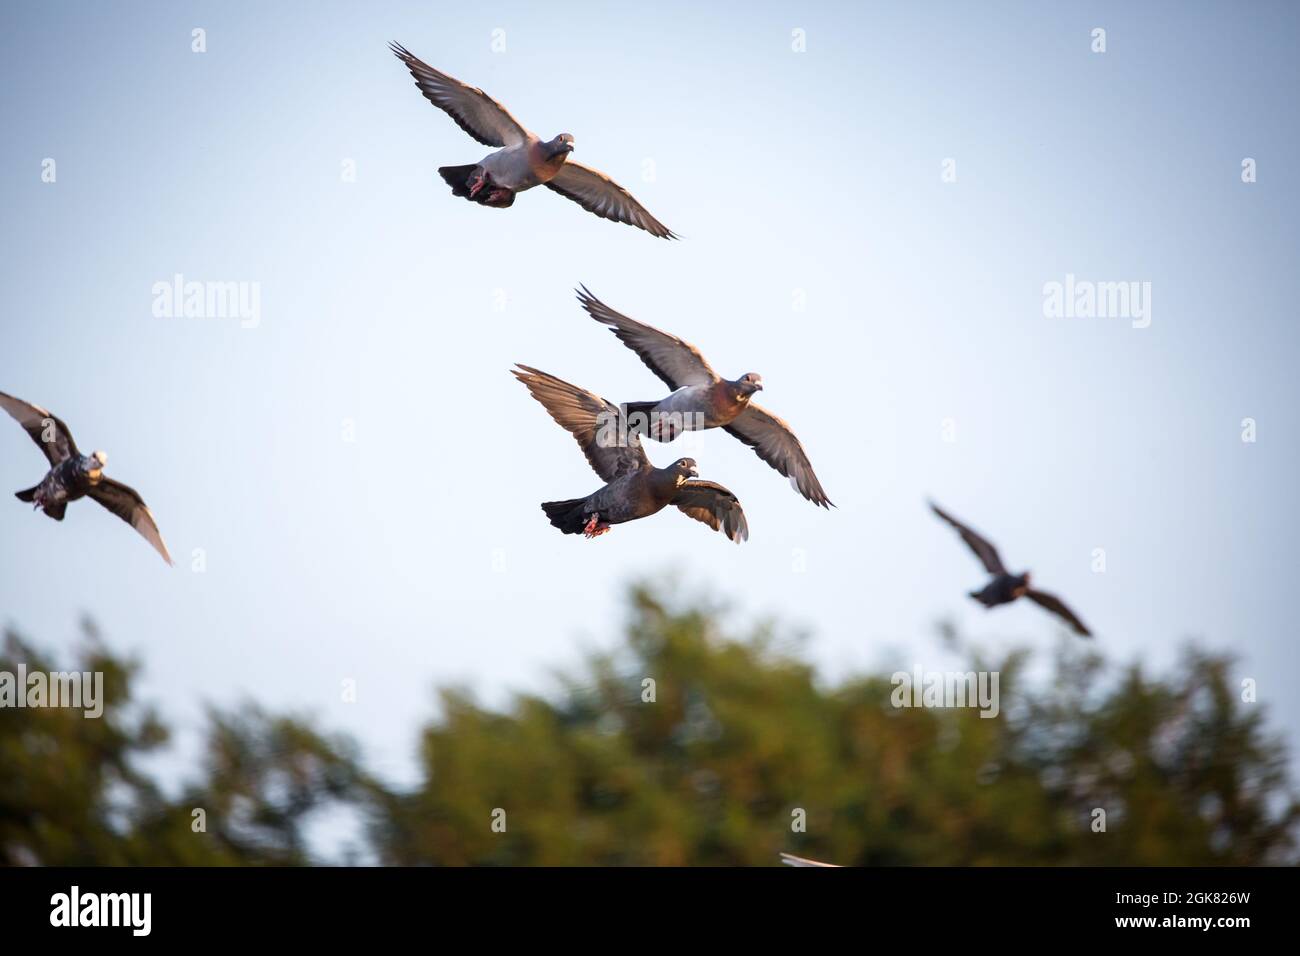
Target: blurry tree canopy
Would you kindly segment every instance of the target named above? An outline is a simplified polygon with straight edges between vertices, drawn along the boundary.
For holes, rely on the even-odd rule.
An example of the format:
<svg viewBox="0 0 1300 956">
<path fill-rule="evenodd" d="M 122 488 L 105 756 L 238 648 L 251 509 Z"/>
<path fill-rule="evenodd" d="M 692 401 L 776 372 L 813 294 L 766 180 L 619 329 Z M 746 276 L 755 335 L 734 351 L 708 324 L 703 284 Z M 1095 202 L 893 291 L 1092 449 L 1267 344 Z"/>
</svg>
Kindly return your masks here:
<svg viewBox="0 0 1300 956">
<path fill-rule="evenodd" d="M 1299 803 L 1288 779 L 1285 745 L 1265 728 L 1260 704 L 1244 702 L 1231 659 L 1189 648 L 1173 673 L 1156 678 L 1136 664 L 1106 664 L 1093 644 L 1071 639 L 1057 646 L 1048 679 L 1030 680 L 1024 650 L 990 661 L 969 650 L 966 670 L 999 672 L 1000 713 L 990 720 L 973 708 L 896 708 L 890 673 L 824 686 L 771 626 L 739 638 L 723 635 L 725 615 L 709 604 L 675 601 L 667 588 L 632 589 L 625 640 L 611 653 L 592 654 L 548 696 L 518 695 L 504 712 L 483 708 L 463 691 L 443 690 L 439 715 L 419 732 L 420 786 L 404 792 L 375 779 L 350 741 L 321 732 L 307 719 L 272 714 L 256 706 L 208 713 L 203 760 L 173 797 L 137 768 L 138 758 L 167 744 L 168 732 L 159 717 L 131 697 L 135 663 L 114 657 L 94 638 L 76 669 L 104 672 L 106 704 L 99 720 L 72 709 L 0 707 L 0 864 L 291 865 L 339 858 L 306 835 L 315 814 L 342 806 L 362 815 L 367 844 L 361 858 L 396 865 L 775 865 L 782 850 L 846 865 L 1198 865 L 1295 863 Z M 0 672 L 60 670 L 56 664 L 11 633 L 0 656 Z M 194 809 L 203 808 L 205 827 L 196 829 Z"/>
</svg>

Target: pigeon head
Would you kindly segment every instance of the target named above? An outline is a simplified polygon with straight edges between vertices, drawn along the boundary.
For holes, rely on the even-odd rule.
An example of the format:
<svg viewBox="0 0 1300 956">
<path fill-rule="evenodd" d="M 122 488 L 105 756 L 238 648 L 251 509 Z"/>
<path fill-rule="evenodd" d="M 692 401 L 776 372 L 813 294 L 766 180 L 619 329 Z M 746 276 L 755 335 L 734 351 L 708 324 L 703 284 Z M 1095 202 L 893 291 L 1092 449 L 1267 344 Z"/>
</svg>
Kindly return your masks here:
<svg viewBox="0 0 1300 956">
<path fill-rule="evenodd" d="M 737 401 L 747 401 L 755 393 L 763 389 L 761 376 L 757 373 L 750 372 L 733 382 Z"/>
<path fill-rule="evenodd" d="M 673 463 L 671 470 L 678 479 L 679 483 L 683 481 L 688 477 L 698 477 L 699 473 L 695 460 L 690 458 L 682 458 Z"/>
<path fill-rule="evenodd" d="M 99 481 L 102 476 L 103 469 L 106 465 L 107 459 L 106 453 L 97 449 L 90 455 L 88 460 L 87 477 L 94 483 Z"/>
<path fill-rule="evenodd" d="M 546 144 L 551 158 L 565 156 L 574 150 L 574 137 L 570 134 L 565 133 L 557 136 Z"/>
</svg>

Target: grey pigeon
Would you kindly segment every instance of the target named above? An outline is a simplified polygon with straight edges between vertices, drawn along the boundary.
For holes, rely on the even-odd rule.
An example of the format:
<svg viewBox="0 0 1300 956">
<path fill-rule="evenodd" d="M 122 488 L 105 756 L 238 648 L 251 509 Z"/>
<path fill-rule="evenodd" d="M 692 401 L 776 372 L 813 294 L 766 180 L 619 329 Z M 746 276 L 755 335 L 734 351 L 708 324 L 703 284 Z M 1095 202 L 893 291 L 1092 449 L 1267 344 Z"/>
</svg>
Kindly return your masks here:
<svg viewBox="0 0 1300 956">
<path fill-rule="evenodd" d="M 695 347 L 674 336 L 634 320 L 606 306 L 583 286 L 577 292 L 580 305 L 597 321 L 609 327 L 616 336 L 639 356 L 646 366 L 675 391 L 661 400 L 629 403 L 624 408 L 635 430 L 659 441 L 671 441 L 683 431 L 720 427 L 753 448 L 758 456 L 791 481 L 792 487 L 810 501 L 825 508 L 832 505 L 816 476 L 800 441 L 783 420 L 750 401 L 753 395 L 763 389 L 761 376 L 751 371 L 733 381 L 718 376 Z"/>
<path fill-rule="evenodd" d="M 1091 632 L 1071 610 L 1055 595 L 1031 588 L 1031 575 L 1028 571 L 1012 575 L 1004 565 L 995 547 L 985 538 L 947 513 L 931 502 L 930 507 L 936 515 L 955 528 L 993 578 L 982 590 L 969 592 L 969 595 L 987 608 L 1009 603 L 1021 597 L 1025 597 L 1062 618 L 1081 636 L 1091 636 Z"/>
<path fill-rule="evenodd" d="M 652 466 L 636 434 L 629 431 L 619 408 L 608 401 L 539 370 L 523 365 L 511 370 L 558 424 L 573 434 L 591 467 L 606 484 L 589 496 L 541 504 L 551 523 L 565 534 L 583 533 L 590 539 L 609 531 L 612 525 L 648 517 L 671 505 L 738 543 L 748 538 L 748 527 L 742 507 L 733 493 L 714 482 L 698 480 L 696 461 L 685 457 L 662 469 Z"/>
<path fill-rule="evenodd" d="M 516 194 L 542 184 L 603 218 L 636 226 L 659 238 L 677 238 L 674 233 L 657 220 L 625 189 L 602 173 L 568 159 L 574 148 L 574 137 L 566 132 L 546 142 L 526 129 L 501 105 L 481 90 L 468 86 L 421 61 L 399 44 L 391 43 L 389 48 L 407 67 L 424 96 L 453 119 L 458 126 L 478 142 L 496 149 L 476 164 L 442 167 L 438 170 L 455 195 L 483 205 L 500 208 L 512 206 Z"/>
<path fill-rule="evenodd" d="M 16 420 L 43 451 L 51 467 L 42 481 L 31 488 L 15 493 L 19 500 L 31 503 L 51 518 L 62 522 L 68 502 L 88 496 L 128 523 L 148 541 L 170 565 L 172 561 L 152 515 L 138 493 L 126 485 L 104 476 L 103 471 L 108 457 L 98 450 L 87 456 L 80 454 L 68 428 L 61 420 L 44 409 L 0 392 L 0 407 Z"/>
</svg>

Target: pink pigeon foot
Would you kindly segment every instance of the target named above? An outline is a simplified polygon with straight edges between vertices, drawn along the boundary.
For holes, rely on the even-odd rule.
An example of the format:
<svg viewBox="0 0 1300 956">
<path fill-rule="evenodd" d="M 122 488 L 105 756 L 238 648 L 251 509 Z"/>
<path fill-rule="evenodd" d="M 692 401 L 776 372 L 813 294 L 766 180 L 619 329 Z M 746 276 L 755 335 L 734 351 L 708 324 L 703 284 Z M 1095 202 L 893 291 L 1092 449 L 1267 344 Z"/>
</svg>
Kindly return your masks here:
<svg viewBox="0 0 1300 956">
<path fill-rule="evenodd" d="M 480 169 L 476 169 L 470 175 L 466 183 L 470 188 L 469 194 L 470 198 L 474 198 L 487 184 L 487 175 Z"/>
<path fill-rule="evenodd" d="M 592 539 L 610 531 L 610 525 L 600 522 L 598 513 L 592 514 L 584 529 L 583 533 L 587 538 Z"/>
</svg>

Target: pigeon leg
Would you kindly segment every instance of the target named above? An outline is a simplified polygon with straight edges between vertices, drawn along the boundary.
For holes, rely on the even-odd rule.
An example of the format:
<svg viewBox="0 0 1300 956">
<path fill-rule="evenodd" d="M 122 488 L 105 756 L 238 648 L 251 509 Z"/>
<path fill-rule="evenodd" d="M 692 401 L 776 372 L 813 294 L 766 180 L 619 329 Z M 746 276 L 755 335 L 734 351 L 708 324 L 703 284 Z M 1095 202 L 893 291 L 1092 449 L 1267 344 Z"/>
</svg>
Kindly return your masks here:
<svg viewBox="0 0 1300 956">
<path fill-rule="evenodd" d="M 488 183 L 487 176 L 481 168 L 476 168 L 470 175 L 466 183 L 470 188 L 469 194 L 470 198 L 474 198 Z"/>
<path fill-rule="evenodd" d="M 606 533 L 610 530 L 610 525 L 600 522 L 598 513 L 593 513 L 590 517 L 585 527 L 583 532 L 586 537 L 590 539 L 594 538 Z"/>
</svg>

